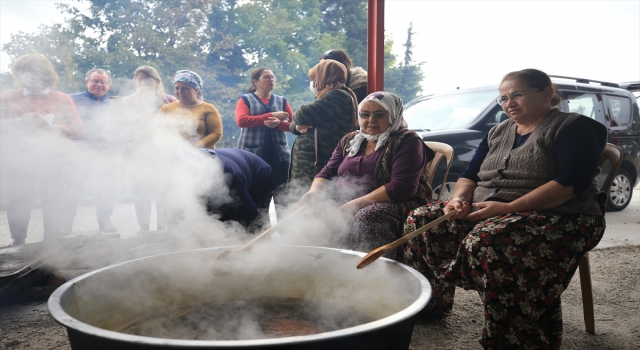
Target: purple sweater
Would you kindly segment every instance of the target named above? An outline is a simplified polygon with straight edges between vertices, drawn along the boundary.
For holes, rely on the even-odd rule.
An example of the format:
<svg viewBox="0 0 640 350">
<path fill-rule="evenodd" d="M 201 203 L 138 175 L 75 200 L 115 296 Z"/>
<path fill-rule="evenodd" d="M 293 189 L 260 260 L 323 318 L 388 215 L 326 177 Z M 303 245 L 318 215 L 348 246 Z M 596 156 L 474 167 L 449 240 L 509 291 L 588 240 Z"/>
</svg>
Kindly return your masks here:
<svg viewBox="0 0 640 350">
<path fill-rule="evenodd" d="M 384 147 L 368 155 L 365 156 L 366 142 L 363 142 L 357 154 L 350 158 L 343 158 L 342 151 L 339 144 L 335 149 L 327 165 L 314 177 L 319 178 L 330 179 L 337 175 L 339 176 L 337 183 L 338 189 L 344 188 L 353 189 L 355 183 L 362 188 L 361 195 L 372 192 L 375 188 L 374 177 L 377 161 Z M 413 138 L 401 145 L 393 160 L 391 168 L 391 181 L 384 185 L 390 198 L 395 202 L 404 202 L 416 193 L 418 187 L 420 175 L 423 169 L 423 163 L 415 159 L 424 159 L 424 146 L 420 138 Z"/>
</svg>

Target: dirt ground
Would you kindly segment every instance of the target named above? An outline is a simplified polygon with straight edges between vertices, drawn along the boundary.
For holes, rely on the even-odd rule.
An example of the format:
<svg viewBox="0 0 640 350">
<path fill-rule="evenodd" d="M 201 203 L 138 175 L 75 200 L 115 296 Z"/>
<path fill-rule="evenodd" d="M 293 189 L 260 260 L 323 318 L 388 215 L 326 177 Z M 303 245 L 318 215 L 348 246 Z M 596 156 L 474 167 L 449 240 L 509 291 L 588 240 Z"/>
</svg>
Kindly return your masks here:
<svg viewBox="0 0 640 350">
<path fill-rule="evenodd" d="M 577 273 L 563 296 L 564 336 L 563 350 L 576 349 L 640 349 L 640 246 L 627 246 L 595 250 L 590 252 L 595 304 L 596 336 L 584 332 L 584 326 L 579 279 Z M 21 300 L 0 300 L 0 349 L 70 349 L 65 328 L 56 323 L 48 314 L 45 300 Z M 456 302 L 452 315 L 446 319 L 435 321 L 419 320 L 415 327 L 411 345 L 411 350 L 426 349 L 481 349 L 478 341 L 482 328 L 482 305 L 477 293 L 458 289 Z"/>
</svg>

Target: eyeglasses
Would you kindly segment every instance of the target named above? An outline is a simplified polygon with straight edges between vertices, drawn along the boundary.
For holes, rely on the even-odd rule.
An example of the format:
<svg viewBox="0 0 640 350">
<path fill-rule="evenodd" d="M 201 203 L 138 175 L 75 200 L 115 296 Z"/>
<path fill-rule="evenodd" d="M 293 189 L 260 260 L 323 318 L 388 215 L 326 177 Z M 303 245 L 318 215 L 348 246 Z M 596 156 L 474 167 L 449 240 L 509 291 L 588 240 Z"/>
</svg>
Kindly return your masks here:
<svg viewBox="0 0 640 350">
<path fill-rule="evenodd" d="M 496 100 L 496 102 L 500 105 L 501 105 L 506 102 L 510 99 L 514 101 L 518 101 L 523 99 L 525 95 L 530 93 L 533 92 L 539 92 L 545 90 L 543 89 L 534 89 L 536 90 L 532 90 L 524 92 L 515 92 L 513 93 L 508 96 L 499 96 Z"/>
<path fill-rule="evenodd" d="M 360 112 L 359 114 L 360 118 L 364 119 L 368 119 L 372 114 L 374 118 L 381 119 L 387 117 L 387 114 L 384 112 L 375 112 L 371 114 L 370 112 Z"/>
<path fill-rule="evenodd" d="M 265 75 L 267 76 L 262 76 L 261 79 L 266 80 L 270 80 L 277 81 L 277 78 L 275 76 L 269 75 Z"/>
<path fill-rule="evenodd" d="M 109 85 L 110 85 L 110 82 L 107 80 L 90 79 L 89 81 L 94 84 Z"/>
</svg>

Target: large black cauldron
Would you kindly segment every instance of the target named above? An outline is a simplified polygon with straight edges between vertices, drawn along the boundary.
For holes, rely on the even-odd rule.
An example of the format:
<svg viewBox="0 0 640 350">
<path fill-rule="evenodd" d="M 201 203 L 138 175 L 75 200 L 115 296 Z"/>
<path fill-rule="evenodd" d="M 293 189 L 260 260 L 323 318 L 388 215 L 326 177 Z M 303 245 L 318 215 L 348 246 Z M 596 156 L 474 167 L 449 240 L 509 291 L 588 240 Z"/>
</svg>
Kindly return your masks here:
<svg viewBox="0 0 640 350">
<path fill-rule="evenodd" d="M 402 264 L 386 259 L 381 259 L 361 271 L 355 268 L 363 253 L 316 247 L 290 246 L 263 246 L 254 248 L 250 254 L 233 253 L 223 260 L 215 261 L 222 248 L 212 248 L 158 255 L 117 264 L 80 276 L 57 289 L 49 299 L 48 306 L 51 315 L 67 328 L 72 349 L 257 349 L 408 349 L 416 315 L 427 303 L 431 294 L 430 284 L 420 273 Z M 312 335 L 246 340 L 176 340 L 133 335 L 113 331 L 121 325 L 136 319 L 168 308 L 257 297 L 298 298 L 328 302 L 334 305 L 342 305 L 374 317 L 375 321 L 357 326 Z M 214 264 L 217 269 L 228 273 L 212 275 Z"/>
</svg>

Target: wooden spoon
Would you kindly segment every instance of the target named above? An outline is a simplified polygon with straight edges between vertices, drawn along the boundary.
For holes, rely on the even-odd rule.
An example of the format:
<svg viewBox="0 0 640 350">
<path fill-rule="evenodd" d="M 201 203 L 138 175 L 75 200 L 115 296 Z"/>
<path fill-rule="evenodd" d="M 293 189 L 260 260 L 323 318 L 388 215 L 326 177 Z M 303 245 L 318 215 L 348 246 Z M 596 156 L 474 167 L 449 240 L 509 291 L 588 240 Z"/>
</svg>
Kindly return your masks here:
<svg viewBox="0 0 640 350">
<path fill-rule="evenodd" d="M 227 256 L 232 252 L 239 252 L 244 251 L 250 249 L 253 244 L 262 238 L 275 231 L 285 223 L 297 214 L 308 207 L 310 206 L 308 204 L 301 207 L 294 212 L 289 215 L 285 218 L 279 221 L 274 225 L 257 236 L 243 246 L 237 249 L 232 251 L 226 249 L 219 253 L 215 260 L 219 260 L 223 259 Z M 215 269 L 215 265 L 213 271 L 214 275 L 224 275 L 225 273 L 219 269 Z"/>
<path fill-rule="evenodd" d="M 405 243 L 411 239 L 423 233 L 444 221 L 455 215 L 458 212 L 454 210 L 427 224 L 423 226 L 415 231 L 393 242 L 383 246 L 376 248 L 363 257 L 357 265 L 357 269 L 361 269 L 367 266 L 376 260 L 388 251 L 392 249 L 396 248 Z"/>
</svg>

